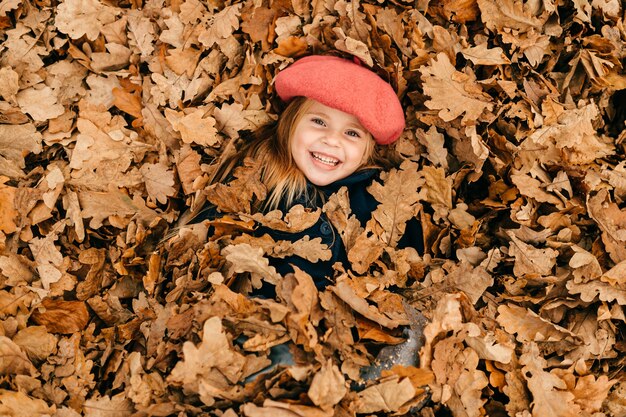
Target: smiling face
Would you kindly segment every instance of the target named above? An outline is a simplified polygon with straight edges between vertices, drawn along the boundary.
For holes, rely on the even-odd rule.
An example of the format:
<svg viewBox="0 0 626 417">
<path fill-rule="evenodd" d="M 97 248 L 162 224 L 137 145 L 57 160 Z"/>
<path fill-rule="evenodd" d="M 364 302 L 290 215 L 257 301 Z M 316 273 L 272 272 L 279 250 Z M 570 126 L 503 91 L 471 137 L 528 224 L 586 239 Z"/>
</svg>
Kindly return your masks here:
<svg viewBox="0 0 626 417">
<path fill-rule="evenodd" d="M 291 153 L 297 166 L 311 183 L 320 186 L 324 186 L 349 176 L 367 161 L 373 149 L 374 141 L 368 131 L 363 127 L 355 116 L 324 105 L 316 101 L 312 101 L 296 125 L 290 140 Z"/>
</svg>

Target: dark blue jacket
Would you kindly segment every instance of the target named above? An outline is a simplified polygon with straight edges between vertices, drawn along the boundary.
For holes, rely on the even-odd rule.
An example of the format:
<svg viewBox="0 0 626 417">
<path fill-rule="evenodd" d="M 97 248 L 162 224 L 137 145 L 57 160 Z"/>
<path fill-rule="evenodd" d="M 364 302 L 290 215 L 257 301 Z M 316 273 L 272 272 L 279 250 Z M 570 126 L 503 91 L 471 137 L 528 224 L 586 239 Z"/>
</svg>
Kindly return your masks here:
<svg viewBox="0 0 626 417">
<path fill-rule="evenodd" d="M 292 264 L 311 275 L 318 288 L 322 289 L 329 284 L 334 272 L 332 267 L 335 262 L 342 262 L 347 269 L 349 265 L 346 252 L 341 237 L 323 212 L 315 225 L 305 230 L 297 233 L 284 232 L 261 226 L 254 231 L 255 236 L 270 235 L 275 241 L 282 240 L 295 242 L 308 235 L 311 240 L 318 237 L 330 248 L 332 255 L 331 259 L 327 261 L 312 262 L 294 255 L 283 258 L 270 258 L 270 263 L 282 276 L 293 271 Z M 379 203 L 366 190 L 380 171 L 376 169 L 367 169 L 355 173 L 330 185 L 316 188 L 327 198 L 345 185 L 347 188 L 352 212 L 364 227 Z M 421 226 L 418 220 L 414 218 L 407 222 L 405 233 L 398 243 L 398 248 L 414 247 L 420 255 L 424 252 Z M 323 205 L 322 201 L 309 201 L 304 197 L 295 201 L 293 205 L 301 204 L 305 207 L 315 210 Z M 273 288 L 263 288 L 257 295 L 273 296 Z M 195 220 L 202 220 L 213 216 L 206 214 Z M 278 207 L 284 213 L 289 211 L 290 207 Z M 316 187 L 310 183 L 308 187 Z M 310 191 L 309 195 L 316 195 Z"/>
</svg>

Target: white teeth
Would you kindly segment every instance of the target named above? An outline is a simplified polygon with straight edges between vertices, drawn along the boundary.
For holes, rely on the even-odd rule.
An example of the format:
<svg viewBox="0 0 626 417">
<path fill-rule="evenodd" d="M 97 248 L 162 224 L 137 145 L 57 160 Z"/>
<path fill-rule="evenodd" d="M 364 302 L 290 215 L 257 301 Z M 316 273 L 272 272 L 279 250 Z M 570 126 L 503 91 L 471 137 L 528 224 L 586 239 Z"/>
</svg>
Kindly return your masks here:
<svg viewBox="0 0 626 417">
<path fill-rule="evenodd" d="M 312 156 L 316 159 L 326 164 L 333 165 L 333 166 L 338 164 L 340 161 L 336 159 L 324 156 L 322 156 L 316 153 L 312 153 Z"/>
</svg>

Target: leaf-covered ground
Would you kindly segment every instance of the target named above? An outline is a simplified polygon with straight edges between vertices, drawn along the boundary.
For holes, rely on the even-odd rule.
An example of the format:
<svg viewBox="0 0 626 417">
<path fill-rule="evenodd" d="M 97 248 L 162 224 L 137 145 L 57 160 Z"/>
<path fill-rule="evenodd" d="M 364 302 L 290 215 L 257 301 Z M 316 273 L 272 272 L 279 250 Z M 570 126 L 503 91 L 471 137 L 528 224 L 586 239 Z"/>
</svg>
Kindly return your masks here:
<svg viewBox="0 0 626 417">
<path fill-rule="evenodd" d="M 0 0 L 0 414 L 4 416 L 350 416 L 356 414 L 442 416 L 626 416 L 626 131 L 626 37 L 624 4 L 618 0 L 305 1 L 135 0 Z M 405 162 L 384 176 L 371 191 L 382 203 L 364 230 L 350 213 L 345 193 L 336 194 L 324 208 L 350 252 L 351 271 L 336 270 L 336 283 L 320 294 L 305 271 L 281 278 L 267 263 L 267 257 L 299 254 L 313 260 L 327 257 L 327 248 L 308 238 L 294 244 L 251 237 L 250 230 L 258 223 L 293 231 L 307 227 L 321 214 L 297 211 L 250 217 L 250 201 L 266 193 L 258 178 L 258 161 L 248 161 L 229 186 L 206 187 L 217 156 L 231 151 L 242 133 L 274 119 L 278 108 L 272 85 L 273 76 L 296 56 L 333 49 L 353 54 L 385 76 L 399 92 L 406 113 L 407 129 L 394 148 Z M 418 366 L 400 366 L 367 383 L 358 383 L 360 367 L 371 364 L 380 347 L 402 342 L 411 324 L 424 335 Z M 208 200 L 233 214 L 226 219 L 170 232 L 184 210 Z M 416 216 L 422 221 L 427 252 L 422 258 L 410 249 L 394 249 L 407 219 Z M 253 381 L 248 377 L 267 365 L 269 347 L 290 345 L 296 361 Z M 278 300 L 251 299 L 240 294 L 263 280 L 278 283 Z M 429 324 L 417 328 L 413 310 L 420 310 Z"/>
</svg>

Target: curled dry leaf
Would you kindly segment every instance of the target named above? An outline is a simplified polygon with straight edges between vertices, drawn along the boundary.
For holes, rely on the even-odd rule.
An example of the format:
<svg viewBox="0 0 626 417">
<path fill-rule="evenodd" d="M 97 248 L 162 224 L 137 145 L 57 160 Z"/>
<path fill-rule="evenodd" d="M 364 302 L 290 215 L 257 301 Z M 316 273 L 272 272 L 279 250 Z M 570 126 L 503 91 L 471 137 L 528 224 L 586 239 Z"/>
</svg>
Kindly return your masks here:
<svg viewBox="0 0 626 417">
<path fill-rule="evenodd" d="M 68 301 L 46 298 L 36 307 L 31 316 L 34 322 L 45 327 L 51 333 L 71 334 L 82 331 L 87 325 L 90 319 L 89 313 L 84 302 L 78 301 Z"/>
<path fill-rule="evenodd" d="M 556 263 L 556 258 L 559 252 L 551 248 L 539 249 L 525 243 L 516 237 L 512 232 L 507 232 L 511 238 L 511 243 L 509 249 L 509 253 L 515 257 L 515 261 L 514 272 L 516 276 L 521 277 L 527 274 L 549 275 Z"/>
<path fill-rule="evenodd" d="M 291 233 L 295 233 L 303 231 L 313 226 L 318 220 L 321 214 L 321 210 L 319 209 L 313 211 L 305 209 L 302 205 L 295 205 L 283 216 L 281 210 L 273 210 L 266 214 L 256 213 L 251 217 L 264 226 L 273 229 Z"/>
<path fill-rule="evenodd" d="M 530 342 L 557 342 L 566 340 L 570 343 L 575 344 L 580 343 L 580 338 L 577 334 L 573 333 L 542 318 L 535 313 L 527 309 L 511 304 L 499 306 L 497 321 L 511 334 L 516 334 L 519 341 L 523 343 Z"/>
<path fill-rule="evenodd" d="M 346 382 L 344 377 L 337 366 L 329 360 L 322 367 L 318 373 L 314 376 L 307 394 L 314 404 L 325 410 L 329 410 L 341 401 L 348 391 L 346 387 Z"/>
<path fill-rule="evenodd" d="M 365 317 L 385 327 L 392 329 L 397 327 L 402 323 L 396 320 L 391 319 L 381 313 L 375 306 L 371 305 L 364 299 L 359 296 L 352 287 L 350 283 L 350 279 L 344 276 L 337 279 L 337 282 L 334 286 L 330 287 L 331 291 L 356 311 Z"/>
<path fill-rule="evenodd" d="M 24 417 L 31 416 L 42 416 L 54 414 L 54 408 L 49 406 L 44 400 L 32 397 L 20 391 L 0 390 L 0 414 L 8 416 Z"/>
<path fill-rule="evenodd" d="M 394 378 L 367 388 L 358 394 L 358 398 L 355 404 L 357 413 L 394 412 L 398 412 L 403 406 L 414 398 L 417 393 L 409 378 Z"/>
<path fill-rule="evenodd" d="M 36 361 L 43 361 L 56 352 L 57 348 L 57 338 L 48 332 L 44 326 L 30 326 L 21 330 L 14 336 L 13 341 L 16 344 L 21 347 L 31 360 Z"/>
<path fill-rule="evenodd" d="M 20 347 L 10 339 L 4 336 L 0 336 L 0 373 L 3 375 L 35 375 L 37 371 L 28 357 Z"/>
</svg>

